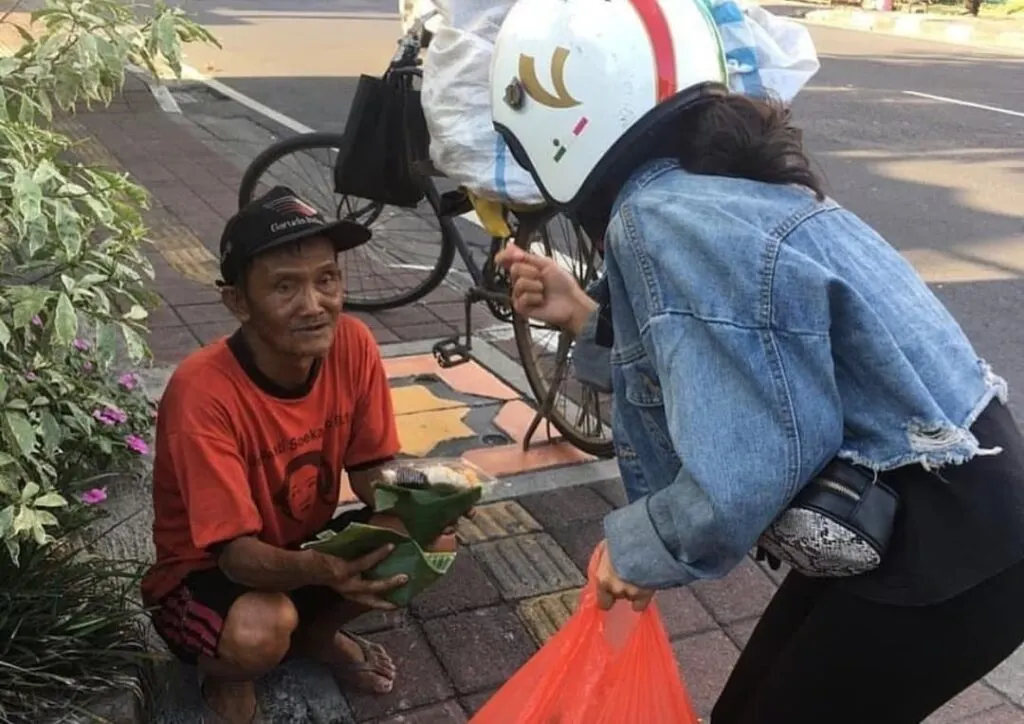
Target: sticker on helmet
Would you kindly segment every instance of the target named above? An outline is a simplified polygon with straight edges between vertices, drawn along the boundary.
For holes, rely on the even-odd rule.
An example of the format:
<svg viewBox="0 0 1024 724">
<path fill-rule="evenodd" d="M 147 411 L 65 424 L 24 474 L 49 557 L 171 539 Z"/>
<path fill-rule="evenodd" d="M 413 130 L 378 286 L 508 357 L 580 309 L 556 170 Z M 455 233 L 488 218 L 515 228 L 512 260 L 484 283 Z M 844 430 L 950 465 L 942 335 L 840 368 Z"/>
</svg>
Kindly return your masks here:
<svg viewBox="0 0 1024 724">
<path fill-rule="evenodd" d="M 582 134 L 589 122 L 588 118 L 584 116 L 579 119 L 573 128 L 569 138 L 565 143 L 555 138 L 554 143 L 557 148 L 553 160 L 557 163 L 565 156 L 568 150 L 576 139 Z"/>
</svg>

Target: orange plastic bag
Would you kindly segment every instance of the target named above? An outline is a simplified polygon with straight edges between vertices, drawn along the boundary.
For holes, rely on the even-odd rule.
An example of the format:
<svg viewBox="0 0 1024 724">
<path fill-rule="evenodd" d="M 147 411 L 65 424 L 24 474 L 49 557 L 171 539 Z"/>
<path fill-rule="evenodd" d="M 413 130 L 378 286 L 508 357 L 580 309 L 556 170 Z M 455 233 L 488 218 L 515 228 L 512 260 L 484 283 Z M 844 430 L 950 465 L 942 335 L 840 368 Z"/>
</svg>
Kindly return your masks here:
<svg viewBox="0 0 1024 724">
<path fill-rule="evenodd" d="M 590 583 L 582 593 L 578 609 L 565 625 L 502 687 L 472 719 L 470 724 L 698 724 L 698 718 L 680 675 L 656 606 L 653 602 L 643 613 L 635 613 L 628 602 L 619 602 L 607 613 L 597 608 L 594 574 L 597 554 L 590 562 Z"/>
</svg>

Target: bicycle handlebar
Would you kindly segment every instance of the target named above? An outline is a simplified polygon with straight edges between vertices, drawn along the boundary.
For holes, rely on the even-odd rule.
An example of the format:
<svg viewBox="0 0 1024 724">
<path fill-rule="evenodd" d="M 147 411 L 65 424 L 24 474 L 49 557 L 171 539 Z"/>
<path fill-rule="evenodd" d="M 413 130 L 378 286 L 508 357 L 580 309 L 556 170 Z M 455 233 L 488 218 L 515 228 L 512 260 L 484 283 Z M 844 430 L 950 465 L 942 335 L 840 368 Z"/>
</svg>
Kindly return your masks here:
<svg viewBox="0 0 1024 724">
<path fill-rule="evenodd" d="M 422 46 L 422 38 L 425 32 L 425 23 L 423 18 L 416 18 L 412 26 L 406 34 L 398 40 L 398 47 L 391 60 L 389 66 L 395 69 L 415 64 L 416 57 Z"/>
</svg>

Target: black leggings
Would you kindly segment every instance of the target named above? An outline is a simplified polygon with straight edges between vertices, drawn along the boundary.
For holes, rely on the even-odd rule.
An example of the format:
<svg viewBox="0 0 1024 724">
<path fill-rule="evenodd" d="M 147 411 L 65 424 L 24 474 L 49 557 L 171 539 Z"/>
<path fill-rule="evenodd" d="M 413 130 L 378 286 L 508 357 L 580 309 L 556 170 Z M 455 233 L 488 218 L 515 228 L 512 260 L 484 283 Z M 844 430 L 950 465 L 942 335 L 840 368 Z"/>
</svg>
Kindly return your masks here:
<svg viewBox="0 0 1024 724">
<path fill-rule="evenodd" d="M 1024 562 L 944 603 L 923 607 L 902 607 L 871 602 L 843 592 L 832 582 L 790 574 L 783 583 L 753 633 L 712 712 L 711 724 L 918 724 L 938 708 L 992 670 L 1024 641 Z"/>
</svg>

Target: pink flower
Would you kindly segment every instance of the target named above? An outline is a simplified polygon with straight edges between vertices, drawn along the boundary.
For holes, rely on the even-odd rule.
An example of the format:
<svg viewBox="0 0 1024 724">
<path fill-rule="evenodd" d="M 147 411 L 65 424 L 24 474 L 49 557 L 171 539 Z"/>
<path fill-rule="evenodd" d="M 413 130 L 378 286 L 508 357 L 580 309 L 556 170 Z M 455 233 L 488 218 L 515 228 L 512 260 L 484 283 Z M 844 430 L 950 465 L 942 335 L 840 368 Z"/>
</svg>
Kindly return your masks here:
<svg viewBox="0 0 1024 724">
<path fill-rule="evenodd" d="M 24 373 L 24 378 L 28 381 L 33 382 L 38 380 L 38 375 L 33 371 L 29 370 Z"/>
<path fill-rule="evenodd" d="M 82 352 L 88 351 L 90 348 L 89 342 L 81 338 L 76 338 L 73 342 L 73 347 L 78 350 Z"/>
<path fill-rule="evenodd" d="M 43 322 L 39 315 L 34 315 L 31 320 L 31 324 L 37 327 L 43 327 Z"/>
<path fill-rule="evenodd" d="M 125 389 L 130 391 L 135 389 L 139 382 L 139 378 L 134 372 L 129 372 L 121 375 L 118 379 L 118 384 L 122 386 Z"/>
<path fill-rule="evenodd" d="M 146 455 L 149 451 L 149 447 L 145 440 L 138 436 L 130 433 L 123 438 L 128 448 L 141 455 Z"/>
<path fill-rule="evenodd" d="M 118 408 L 109 406 L 101 410 L 94 410 L 92 416 L 106 426 L 112 426 L 126 422 L 128 418 L 126 413 Z"/>
<path fill-rule="evenodd" d="M 84 372 L 89 373 L 93 371 L 94 367 L 93 363 L 91 361 L 87 361 L 83 363 L 82 368 Z"/>
<path fill-rule="evenodd" d="M 95 505 L 106 501 L 107 497 L 107 491 L 106 487 L 89 490 L 82 494 L 80 498 L 81 502 L 88 505 Z"/>
</svg>

